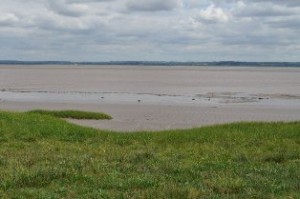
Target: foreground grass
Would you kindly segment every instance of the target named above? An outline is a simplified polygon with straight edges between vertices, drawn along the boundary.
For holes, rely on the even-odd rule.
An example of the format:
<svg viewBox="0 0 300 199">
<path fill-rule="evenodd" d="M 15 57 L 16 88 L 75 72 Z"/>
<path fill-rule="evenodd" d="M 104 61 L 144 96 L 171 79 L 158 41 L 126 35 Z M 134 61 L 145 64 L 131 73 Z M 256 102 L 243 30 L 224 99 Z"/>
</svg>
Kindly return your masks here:
<svg viewBox="0 0 300 199">
<path fill-rule="evenodd" d="M 0 198 L 181 198 L 300 198 L 300 122 L 282 123 L 239 123 L 186 130 L 169 131 L 153 133 L 120 134 L 77 126 L 60 119 L 51 116 L 29 113 L 18 113 L 0 112 Z"/>
<path fill-rule="evenodd" d="M 108 119 L 112 119 L 112 117 L 108 115 L 103 113 L 93 112 L 80 111 L 70 110 L 57 111 L 41 110 L 33 110 L 28 112 L 29 113 L 35 113 L 37 114 L 48 115 L 60 118 L 64 118 L 81 119 L 86 119 L 99 120 Z"/>
</svg>

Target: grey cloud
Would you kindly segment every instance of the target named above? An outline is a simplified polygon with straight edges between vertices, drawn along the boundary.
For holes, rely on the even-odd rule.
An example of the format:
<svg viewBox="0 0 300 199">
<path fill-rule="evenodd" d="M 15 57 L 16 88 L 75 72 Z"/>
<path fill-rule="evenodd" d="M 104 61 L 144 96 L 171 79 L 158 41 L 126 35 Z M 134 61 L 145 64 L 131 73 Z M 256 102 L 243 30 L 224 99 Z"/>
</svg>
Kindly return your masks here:
<svg viewBox="0 0 300 199">
<path fill-rule="evenodd" d="M 255 10 L 245 10 L 244 12 L 240 12 L 235 16 L 242 17 L 268 17 L 285 16 L 289 16 L 293 14 L 291 13 L 286 11 L 274 10 L 270 10 L 259 9 Z"/>
<path fill-rule="evenodd" d="M 159 0 L 149 0 L 145 1 L 137 0 L 129 0 L 126 5 L 127 9 L 130 11 L 147 11 L 151 12 L 156 11 L 165 11 L 172 10 L 179 6 L 179 1 L 177 0 L 163 0 L 165 1 Z"/>
<path fill-rule="evenodd" d="M 222 43 L 226 45 L 230 45 L 247 46 L 255 46 L 268 47 L 272 46 L 273 47 L 279 45 L 289 45 L 292 43 L 291 42 L 280 40 L 279 41 L 279 37 L 275 35 L 256 35 L 250 34 L 248 35 L 233 35 L 225 37 L 222 38 Z"/>
<path fill-rule="evenodd" d="M 71 3 L 71 1 L 59 0 L 52 0 L 47 2 L 48 7 L 53 11 L 58 14 L 65 16 L 74 17 L 79 17 L 84 15 L 87 13 L 88 9 L 87 5 L 79 3 Z"/>
<path fill-rule="evenodd" d="M 264 3 L 277 4 L 283 6 L 300 6 L 300 1 L 296 0 L 212 0 L 207 2 L 212 3 L 219 5 L 225 5 L 231 3 L 233 3 L 244 2 L 248 4 L 249 3 L 257 3 L 259 4 Z M 195 1 L 197 0 L 193 0 Z"/>
<path fill-rule="evenodd" d="M 300 6 L 300 1 L 296 0 L 252 0 L 254 2 L 260 3 L 265 2 L 267 2 L 275 4 L 290 6 L 298 6 L 296 7 Z M 251 0 L 247 0 L 247 1 L 251 2 Z"/>
<path fill-rule="evenodd" d="M 273 21 L 269 21 L 268 24 L 275 28 L 282 28 L 294 30 L 299 30 L 300 28 L 300 15 L 299 17 L 291 18 L 286 18 L 281 20 Z"/>
<path fill-rule="evenodd" d="M 298 35 L 300 24 L 300 10 L 298 0 L 288 0 L 284 1 L 274 0 L 202 0 L 97 0 L 13 0 L 1 0 L 0 13 L 0 40 L 4 45 L 0 46 L 0 59 L 40 59 L 53 60 L 57 59 L 68 60 L 93 60 L 97 61 L 106 60 L 138 59 L 147 60 L 194 60 L 199 61 L 220 60 L 228 58 L 239 60 L 254 60 L 259 59 L 267 61 L 277 59 L 280 54 L 289 51 L 288 56 L 284 58 L 290 61 L 299 60 L 300 48 L 300 40 Z"/>
<path fill-rule="evenodd" d="M 105 21 L 100 19 L 99 18 L 94 16 L 81 18 L 67 17 L 64 18 L 58 17 L 54 15 L 50 15 L 48 16 L 43 16 L 35 20 L 36 28 L 40 29 L 41 30 L 49 32 L 56 35 L 57 34 L 62 34 L 67 36 L 76 38 L 78 36 L 83 35 L 87 36 L 96 31 L 103 30 L 101 31 L 106 31 L 105 28 Z"/>
<path fill-rule="evenodd" d="M 251 5 L 253 4 L 248 5 L 241 9 L 236 12 L 235 15 L 238 17 L 269 17 L 288 16 L 293 15 L 295 14 L 293 10 L 282 8 L 284 7 L 280 7 L 277 5 L 271 4 L 267 3 L 269 4 L 259 4 Z"/>
<path fill-rule="evenodd" d="M 69 3 L 84 3 L 97 2 L 95 3 L 100 2 L 110 2 L 114 0 L 65 0 Z"/>
<path fill-rule="evenodd" d="M 16 24 L 16 23 L 20 21 L 19 16 L 18 18 L 15 14 L 11 13 L 0 13 L 0 26 L 12 26 Z"/>
</svg>

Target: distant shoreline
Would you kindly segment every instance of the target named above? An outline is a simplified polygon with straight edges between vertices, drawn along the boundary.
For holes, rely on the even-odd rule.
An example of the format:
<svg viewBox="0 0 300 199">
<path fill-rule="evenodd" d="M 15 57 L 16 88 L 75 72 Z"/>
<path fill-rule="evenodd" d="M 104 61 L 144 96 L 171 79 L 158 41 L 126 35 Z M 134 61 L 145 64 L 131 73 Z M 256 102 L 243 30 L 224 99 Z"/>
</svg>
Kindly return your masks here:
<svg viewBox="0 0 300 199">
<path fill-rule="evenodd" d="M 166 61 L 168 62 L 160 61 L 119 61 L 97 62 L 83 62 L 61 61 L 27 61 L 7 60 L 0 60 L 0 65 L 120 65 L 129 66 L 127 65 L 136 66 L 225 66 L 236 67 L 234 66 L 242 67 L 246 67 L 250 66 L 255 67 L 300 67 L 300 62 L 251 62 L 231 61 L 227 61 L 205 62 L 184 62 Z"/>
</svg>

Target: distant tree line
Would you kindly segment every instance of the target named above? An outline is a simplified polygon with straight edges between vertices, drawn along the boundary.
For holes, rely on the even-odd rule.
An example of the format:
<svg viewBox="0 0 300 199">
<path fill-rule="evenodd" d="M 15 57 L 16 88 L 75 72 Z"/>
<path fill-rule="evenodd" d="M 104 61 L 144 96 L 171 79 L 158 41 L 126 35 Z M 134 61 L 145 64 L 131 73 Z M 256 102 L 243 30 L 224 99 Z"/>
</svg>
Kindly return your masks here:
<svg viewBox="0 0 300 199">
<path fill-rule="evenodd" d="M 27 61 L 7 60 L 0 60 L 0 64 L 5 65 L 3 64 L 10 65 L 120 65 L 153 66 L 253 66 L 276 67 L 300 67 L 300 62 L 252 62 L 232 61 L 225 61 L 203 62 L 187 62 L 165 61 L 120 61 L 98 62 L 82 62 L 60 61 Z"/>
</svg>

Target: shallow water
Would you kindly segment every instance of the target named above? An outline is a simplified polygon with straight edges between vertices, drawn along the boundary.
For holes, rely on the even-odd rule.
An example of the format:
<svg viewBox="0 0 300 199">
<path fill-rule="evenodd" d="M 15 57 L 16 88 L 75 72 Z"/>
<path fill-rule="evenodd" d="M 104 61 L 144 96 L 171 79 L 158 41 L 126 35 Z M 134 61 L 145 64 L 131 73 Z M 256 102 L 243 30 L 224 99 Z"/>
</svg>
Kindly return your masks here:
<svg viewBox="0 0 300 199">
<path fill-rule="evenodd" d="M 74 109 L 98 111 L 106 112 L 113 115 L 114 119 L 110 121 L 74 121 L 78 123 L 99 128 L 118 130 L 152 130 L 176 128 L 186 128 L 203 125 L 236 121 L 287 121 L 300 120 L 300 68 L 289 68 L 227 67 L 178 67 L 120 66 L 5 66 L 1 65 L 0 70 L 0 109 L 17 110 L 25 110 L 38 108 L 59 109 Z"/>
</svg>

